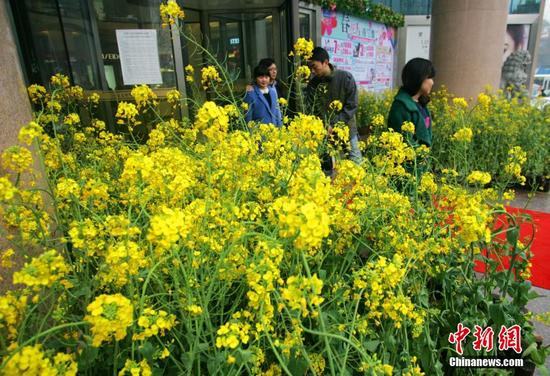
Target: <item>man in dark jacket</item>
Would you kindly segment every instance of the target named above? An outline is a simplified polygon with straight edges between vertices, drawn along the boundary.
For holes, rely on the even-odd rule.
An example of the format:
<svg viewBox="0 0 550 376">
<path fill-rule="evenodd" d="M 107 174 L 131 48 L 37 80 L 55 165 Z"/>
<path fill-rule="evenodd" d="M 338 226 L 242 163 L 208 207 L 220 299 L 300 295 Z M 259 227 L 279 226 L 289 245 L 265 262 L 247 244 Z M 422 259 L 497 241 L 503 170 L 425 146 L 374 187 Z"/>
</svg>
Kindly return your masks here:
<svg viewBox="0 0 550 376">
<path fill-rule="evenodd" d="M 348 158 L 359 164 L 362 158 L 359 143 L 355 116 L 358 106 L 358 95 L 357 86 L 353 77 L 350 73 L 342 70 L 335 69 L 329 61 L 329 56 L 327 51 L 320 47 L 315 47 L 312 52 L 312 56 L 309 61 L 309 66 L 314 76 L 312 77 L 307 86 L 305 93 L 308 107 L 312 109 L 314 115 L 329 123 L 329 134 L 332 130 L 332 126 L 338 122 L 343 122 L 349 127 L 350 147 Z M 335 100 L 341 101 L 342 106 L 342 110 L 336 113 L 328 107 Z"/>
</svg>

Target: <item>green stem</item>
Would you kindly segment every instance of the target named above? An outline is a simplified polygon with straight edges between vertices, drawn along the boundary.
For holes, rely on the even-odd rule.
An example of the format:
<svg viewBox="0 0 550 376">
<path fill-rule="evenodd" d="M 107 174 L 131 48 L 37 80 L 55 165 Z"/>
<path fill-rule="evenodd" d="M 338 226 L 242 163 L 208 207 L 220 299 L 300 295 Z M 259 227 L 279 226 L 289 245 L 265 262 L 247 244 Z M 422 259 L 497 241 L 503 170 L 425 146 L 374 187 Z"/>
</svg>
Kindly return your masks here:
<svg viewBox="0 0 550 376">
<path fill-rule="evenodd" d="M 293 376 L 291 372 L 289 371 L 287 367 L 277 350 L 272 341 L 271 337 L 267 331 L 264 331 L 272 349 L 281 367 L 285 372 L 287 375 L 292 376 Z"/>
<path fill-rule="evenodd" d="M 328 336 L 323 336 L 324 340 L 325 348 L 327 352 L 327 357 L 329 358 L 329 362 L 331 375 L 335 376 L 335 372 L 333 354 L 332 349 L 328 340 Z M 300 252 L 300 253 L 308 278 L 311 278 L 311 274 L 307 260 L 305 256 L 304 252 Z M 323 332 L 326 332 L 326 329 L 323 316 L 320 307 L 317 307 L 317 311 L 319 316 L 319 321 Z"/>
</svg>

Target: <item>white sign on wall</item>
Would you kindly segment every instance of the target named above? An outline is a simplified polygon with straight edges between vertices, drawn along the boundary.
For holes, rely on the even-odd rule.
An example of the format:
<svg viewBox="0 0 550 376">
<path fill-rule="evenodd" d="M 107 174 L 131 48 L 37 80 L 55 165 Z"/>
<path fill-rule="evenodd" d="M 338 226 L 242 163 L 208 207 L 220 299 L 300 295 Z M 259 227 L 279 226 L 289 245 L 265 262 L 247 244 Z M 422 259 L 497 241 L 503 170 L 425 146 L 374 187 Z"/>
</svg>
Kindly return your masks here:
<svg viewBox="0 0 550 376">
<path fill-rule="evenodd" d="M 123 80 L 124 85 L 153 84 L 162 84 L 162 78 L 159 59 L 157 37 L 157 31 L 154 29 L 121 29 L 116 31 L 116 35 L 120 58 Z"/>
<path fill-rule="evenodd" d="M 415 57 L 419 57 L 429 59 L 430 50 L 430 25 L 424 26 L 408 26 L 406 29 L 406 61 L 408 61 Z"/>
</svg>

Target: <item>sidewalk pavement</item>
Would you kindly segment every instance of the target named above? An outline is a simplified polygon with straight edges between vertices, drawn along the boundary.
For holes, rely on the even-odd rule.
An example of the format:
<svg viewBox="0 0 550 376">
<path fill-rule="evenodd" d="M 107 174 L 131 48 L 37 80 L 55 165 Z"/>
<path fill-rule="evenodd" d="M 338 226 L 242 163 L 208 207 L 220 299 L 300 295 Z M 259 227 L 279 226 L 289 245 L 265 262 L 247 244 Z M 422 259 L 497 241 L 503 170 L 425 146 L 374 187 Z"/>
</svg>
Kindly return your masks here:
<svg viewBox="0 0 550 376">
<path fill-rule="evenodd" d="M 550 213 L 550 192 L 537 192 L 533 197 L 529 197 L 529 191 L 516 191 L 516 199 L 509 205 L 513 207 L 543 212 Z M 533 287 L 532 290 L 538 293 L 541 297 L 529 302 L 527 308 L 532 312 L 536 314 L 550 311 L 550 290 L 542 289 L 543 288 Z M 534 321 L 534 325 L 536 329 L 536 333 L 544 337 L 544 345 L 550 345 L 550 326 Z M 546 362 L 546 366 L 550 371 L 550 357 Z M 542 375 L 538 370 L 535 371 L 535 375 Z"/>
</svg>

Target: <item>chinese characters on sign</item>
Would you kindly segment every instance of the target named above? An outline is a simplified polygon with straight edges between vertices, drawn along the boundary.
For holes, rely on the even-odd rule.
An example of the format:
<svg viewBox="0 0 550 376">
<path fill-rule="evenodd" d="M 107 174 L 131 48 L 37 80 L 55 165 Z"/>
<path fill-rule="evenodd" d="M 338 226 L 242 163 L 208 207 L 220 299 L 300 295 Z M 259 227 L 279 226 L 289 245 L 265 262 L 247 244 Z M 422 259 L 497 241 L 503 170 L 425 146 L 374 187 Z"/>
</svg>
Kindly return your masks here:
<svg viewBox="0 0 550 376">
<path fill-rule="evenodd" d="M 503 325 L 498 334 L 498 351 L 505 351 L 511 349 L 519 354 L 522 352 L 521 341 L 521 327 L 518 325 L 507 327 Z M 487 352 L 492 351 L 494 346 L 494 331 L 490 326 L 484 329 L 478 325 L 475 325 L 473 334 L 475 338 L 473 342 L 473 349 L 478 352 L 483 349 Z M 462 355 L 464 351 L 463 343 L 471 332 L 471 330 L 460 323 L 457 326 L 457 331 L 449 334 L 449 343 L 455 345 L 455 349 L 458 354 Z"/>
</svg>

